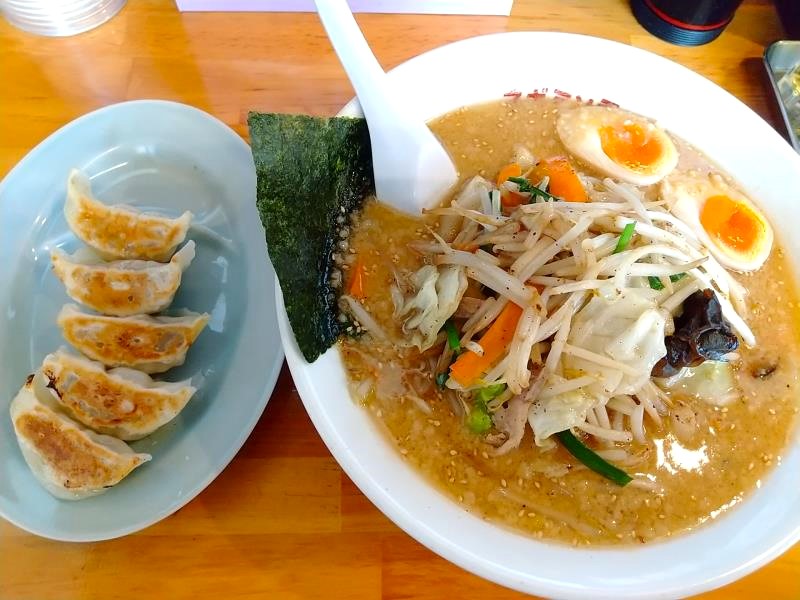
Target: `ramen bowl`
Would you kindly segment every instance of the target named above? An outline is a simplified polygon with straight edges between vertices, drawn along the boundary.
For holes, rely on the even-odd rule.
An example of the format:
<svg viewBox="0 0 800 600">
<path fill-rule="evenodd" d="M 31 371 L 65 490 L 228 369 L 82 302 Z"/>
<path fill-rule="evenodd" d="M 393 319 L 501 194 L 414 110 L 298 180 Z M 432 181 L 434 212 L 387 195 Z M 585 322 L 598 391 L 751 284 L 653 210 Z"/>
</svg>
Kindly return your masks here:
<svg viewBox="0 0 800 600">
<path fill-rule="evenodd" d="M 795 433 L 780 462 L 738 506 L 690 532 L 647 544 L 612 547 L 575 547 L 538 540 L 487 521 L 463 509 L 407 463 L 370 414 L 349 395 L 345 369 L 337 347 L 331 349 L 311 365 L 304 360 L 293 337 L 278 288 L 280 330 L 289 366 L 306 408 L 319 433 L 344 470 L 372 502 L 407 533 L 438 554 L 465 569 L 504 586 L 532 594 L 562 598 L 676 598 L 694 594 L 730 583 L 763 565 L 800 539 L 800 447 Z M 630 111 L 655 118 L 660 125 L 692 144 L 734 177 L 758 203 L 776 229 L 792 265 L 800 268 L 800 238 L 792 233 L 794 198 L 800 197 L 800 159 L 770 126 L 730 94 L 693 72 L 656 55 L 607 40 L 561 33 L 510 33 L 473 38 L 441 47 L 404 63 L 389 73 L 391 81 L 423 119 L 431 119 L 465 105 L 497 99 L 513 92 L 525 93 L 546 89 L 598 100 L 607 99 Z M 361 115 L 356 100 L 342 109 L 342 115 Z M 732 123 L 742 143 L 730 144 Z M 508 57 L 525 57 L 525 68 Z M 650 82 L 657 82 L 663 93 L 655 93 Z"/>
</svg>

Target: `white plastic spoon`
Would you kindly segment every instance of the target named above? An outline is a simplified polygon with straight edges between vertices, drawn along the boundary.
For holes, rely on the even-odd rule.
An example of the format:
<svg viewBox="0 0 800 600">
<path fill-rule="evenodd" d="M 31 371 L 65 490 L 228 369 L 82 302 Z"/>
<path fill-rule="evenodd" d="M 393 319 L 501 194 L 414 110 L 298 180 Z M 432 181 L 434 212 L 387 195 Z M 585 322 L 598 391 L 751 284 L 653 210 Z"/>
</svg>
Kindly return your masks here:
<svg viewBox="0 0 800 600">
<path fill-rule="evenodd" d="M 401 93 L 394 88 L 370 49 L 345 0 L 315 0 L 317 10 L 329 38 L 356 92 L 360 104 L 369 126 L 377 198 L 405 212 L 418 215 L 423 208 L 430 208 L 439 203 L 444 195 L 457 181 L 457 172 L 448 154 L 421 118 L 411 113 Z"/>
</svg>

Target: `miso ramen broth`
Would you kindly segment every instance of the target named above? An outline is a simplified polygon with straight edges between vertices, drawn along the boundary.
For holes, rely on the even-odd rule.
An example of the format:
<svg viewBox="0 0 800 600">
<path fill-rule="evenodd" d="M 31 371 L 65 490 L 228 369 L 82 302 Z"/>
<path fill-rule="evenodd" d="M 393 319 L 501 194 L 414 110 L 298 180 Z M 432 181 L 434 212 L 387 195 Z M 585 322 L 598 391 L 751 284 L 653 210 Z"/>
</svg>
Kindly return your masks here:
<svg viewBox="0 0 800 600">
<path fill-rule="evenodd" d="M 633 478 L 628 485 L 620 486 L 574 457 L 555 436 L 533 431 L 526 418 L 535 407 L 581 378 L 591 380 L 591 371 L 575 369 L 576 356 L 597 356 L 575 348 L 579 339 L 557 331 L 526 349 L 518 381 L 497 365 L 505 358 L 486 363 L 479 379 L 456 381 L 458 358 L 473 351 L 476 364 L 493 350 L 486 339 L 494 326 L 474 331 L 466 345 L 451 353 L 447 346 L 468 334 L 470 317 L 490 298 L 505 298 L 466 266 L 466 290 L 431 346 L 420 351 L 421 332 L 402 310 L 420 292 L 422 267 L 440 268 L 439 281 L 444 289 L 442 265 L 460 268 L 440 245 L 459 250 L 446 222 L 454 215 L 436 212 L 416 218 L 398 213 L 374 200 L 367 202 L 350 239 L 350 261 L 344 285 L 353 294 L 352 279 L 359 270 L 357 300 L 380 328 L 381 336 L 361 322 L 340 345 L 354 397 L 371 412 L 407 460 L 470 513 L 540 538 L 574 544 L 642 543 L 687 531 L 721 515 L 758 487 L 792 439 L 798 406 L 798 362 L 800 358 L 800 325 L 795 278 L 777 240 L 763 266 L 746 274 L 729 270 L 746 291 L 743 307 L 736 304 L 736 283 L 720 279 L 722 288 L 730 287 L 730 302 L 755 337 L 753 348 L 740 341 L 738 348 L 711 363 L 733 379 L 723 394 L 708 401 L 689 379 L 650 378 L 636 392 L 614 393 L 597 406 L 588 383 L 583 398 L 592 406 L 568 426 L 580 443 Z M 515 262 L 548 235 L 566 235 L 584 219 L 590 203 L 613 202 L 619 180 L 603 183 L 606 171 L 569 151 L 557 133 L 558 115 L 577 106 L 572 100 L 518 98 L 459 109 L 430 123 L 456 162 L 462 180 L 448 206 L 476 176 L 482 176 L 503 195 L 501 211 L 490 204 L 498 199 L 489 192 L 486 226 L 466 218 L 454 227 L 476 243 L 518 216 L 509 240 L 460 248 L 513 275 Z M 537 234 L 535 227 L 548 202 L 558 203 L 555 170 L 541 188 L 548 195 L 524 208 L 531 212 L 523 218 L 519 203 L 505 203 L 506 193 L 527 189 L 514 168 L 511 181 L 520 181 L 519 187 L 503 188 L 497 176 L 511 163 L 532 161 L 518 170 L 537 186 L 537 162 L 565 156 L 587 189 L 589 202 Z M 564 246 L 523 284 L 534 308 L 532 321 L 538 328 L 574 297 L 577 303 L 561 326 L 580 328 L 580 312 L 607 293 L 613 304 L 616 292 L 606 292 L 602 282 L 564 297 L 582 279 L 571 273 L 569 246 Z M 660 256 L 647 263 L 661 278 L 628 277 L 623 295 L 641 295 L 661 316 L 671 306 L 661 337 L 675 333 L 681 309 L 664 299 L 704 287 L 686 275 Z M 644 237 L 660 220 L 628 208 L 624 217 L 601 213 L 581 235 L 588 252 L 597 238 L 598 257 L 576 256 L 573 262 L 591 267 L 594 260 L 615 261 L 611 247 L 619 248 L 626 218 L 638 221 L 631 247 L 660 243 Z M 702 178 L 719 168 L 680 139 L 670 136 L 679 156 L 670 176 L 677 186 L 683 173 Z M 637 193 L 647 211 L 668 210 L 660 184 L 627 186 L 619 194 Z M 517 443 L 507 425 L 514 417 L 509 408 L 524 397 L 524 433 Z M 491 391 L 485 401 L 476 399 L 484 382 Z M 558 361 L 546 361 L 556 346 L 563 352 Z M 565 276 L 548 266 L 561 259 Z M 727 294 L 711 286 L 724 305 Z M 714 273 L 706 260 L 701 274 Z M 719 181 L 736 188 L 724 173 Z M 637 368 L 626 367 L 632 378 Z"/>
</svg>

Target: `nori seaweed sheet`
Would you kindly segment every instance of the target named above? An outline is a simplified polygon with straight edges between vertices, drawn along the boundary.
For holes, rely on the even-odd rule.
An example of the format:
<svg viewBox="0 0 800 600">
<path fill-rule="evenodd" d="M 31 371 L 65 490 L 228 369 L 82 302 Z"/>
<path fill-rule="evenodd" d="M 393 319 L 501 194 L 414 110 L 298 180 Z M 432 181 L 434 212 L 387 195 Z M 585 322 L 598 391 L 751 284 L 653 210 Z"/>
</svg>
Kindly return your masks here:
<svg viewBox="0 0 800 600">
<path fill-rule="evenodd" d="M 266 114 L 251 112 L 248 117 L 251 145 L 257 176 L 257 207 L 265 230 L 269 256 L 279 279 L 288 316 L 299 347 L 307 361 L 312 362 L 338 340 L 342 327 L 338 320 L 338 291 L 329 283 L 341 226 L 337 224 L 337 217 L 343 214 L 349 227 L 351 215 L 360 209 L 365 198 L 375 193 L 369 135 L 366 120 L 342 117 L 322 118 L 304 115 Z"/>
</svg>

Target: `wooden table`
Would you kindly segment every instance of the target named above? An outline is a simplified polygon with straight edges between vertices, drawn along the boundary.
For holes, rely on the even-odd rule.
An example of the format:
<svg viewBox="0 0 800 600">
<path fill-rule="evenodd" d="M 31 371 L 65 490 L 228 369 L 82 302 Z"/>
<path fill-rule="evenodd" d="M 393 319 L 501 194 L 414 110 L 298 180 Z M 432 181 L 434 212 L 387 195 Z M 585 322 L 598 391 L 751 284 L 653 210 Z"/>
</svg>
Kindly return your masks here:
<svg viewBox="0 0 800 600">
<path fill-rule="evenodd" d="M 176 514 L 138 534 L 103 543 L 68 544 L 39 539 L 0 521 L 0 599 L 122 598 L 240 598 L 272 595 L 278 598 L 508 598 L 521 596 L 460 570 L 427 550 L 385 519 L 343 473 L 318 436 L 303 409 L 288 371 L 284 369 L 260 423 L 230 466 L 200 496 Z M 248 109 L 331 115 L 354 94 L 314 14 L 179 14 L 170 0 L 131 0 L 121 14 L 98 30 L 68 39 L 46 39 L 16 31 L 0 18 L 0 174 L 5 174 L 26 152 L 60 126 L 86 112 L 111 103 L 138 98 L 163 98 L 191 104 L 214 114 L 245 136 Z M 388 69 L 419 53 L 473 35 L 516 30 L 556 30 L 598 35 L 654 51 L 692 68 L 733 93 L 766 118 L 771 119 L 759 61 L 766 44 L 783 36 L 773 8 L 766 0 L 745 2 L 727 31 L 714 43 L 698 48 L 676 48 L 649 35 L 636 24 L 624 0 L 516 0 L 512 17 L 362 16 L 358 19 L 381 63 Z M 704 598 L 800 599 L 800 545 L 753 575 Z"/>
</svg>

